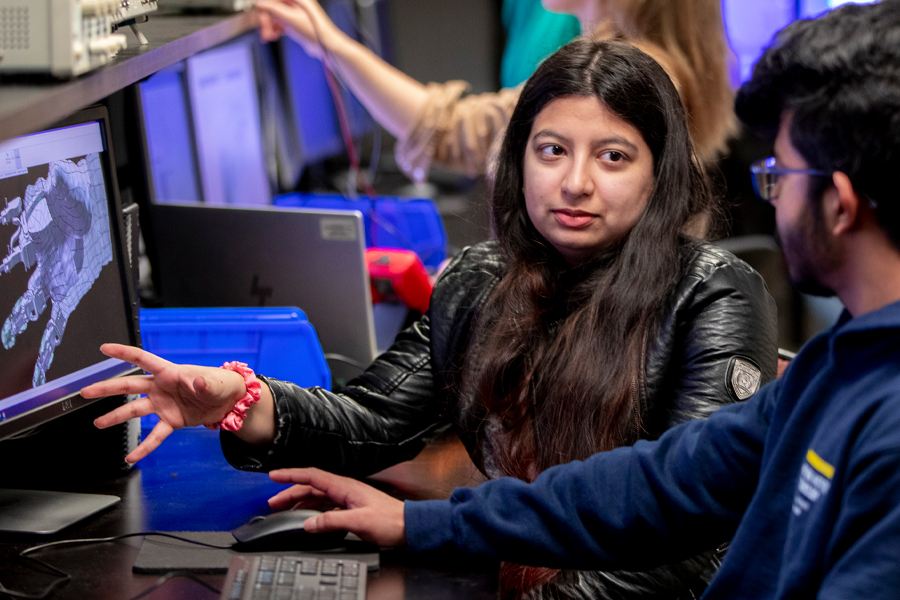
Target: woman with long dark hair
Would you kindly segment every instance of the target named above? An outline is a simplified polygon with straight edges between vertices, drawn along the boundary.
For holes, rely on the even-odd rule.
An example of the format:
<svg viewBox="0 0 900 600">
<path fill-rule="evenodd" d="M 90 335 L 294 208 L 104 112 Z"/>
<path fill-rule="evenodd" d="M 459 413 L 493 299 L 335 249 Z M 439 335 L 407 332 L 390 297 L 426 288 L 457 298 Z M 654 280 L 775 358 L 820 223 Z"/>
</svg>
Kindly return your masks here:
<svg viewBox="0 0 900 600">
<path fill-rule="evenodd" d="M 84 394 L 141 393 L 149 395 L 98 420 L 100 427 L 157 411 L 161 424 L 129 458 L 136 460 L 154 448 L 176 426 L 243 422 L 243 427 L 221 437 L 226 458 L 238 468 L 266 471 L 281 467 L 311 466 L 362 477 L 415 456 L 438 429 L 454 426 L 475 464 L 488 477 L 513 476 L 531 481 L 546 468 L 658 435 L 674 424 L 707 415 L 721 405 L 746 398 L 776 373 L 775 306 L 758 274 L 735 257 L 683 233 L 692 216 L 706 212 L 711 201 L 705 176 L 692 146 L 685 113 L 674 85 L 659 64 L 636 48 L 622 42 L 578 40 L 551 56 L 526 83 L 504 139 L 493 191 L 493 215 L 496 239 L 465 249 L 439 277 L 426 315 L 411 327 L 359 377 L 335 393 L 229 370 L 175 365 L 136 349 L 110 345 L 103 352 L 142 366 L 152 376 L 90 386 Z M 665 594 L 667 598 L 694 593 L 715 566 L 710 554 L 647 573 L 562 572 L 503 565 L 503 586 L 510 596 L 617 597 Z M 247 408 L 244 398 L 259 383 L 259 402 Z"/>
</svg>

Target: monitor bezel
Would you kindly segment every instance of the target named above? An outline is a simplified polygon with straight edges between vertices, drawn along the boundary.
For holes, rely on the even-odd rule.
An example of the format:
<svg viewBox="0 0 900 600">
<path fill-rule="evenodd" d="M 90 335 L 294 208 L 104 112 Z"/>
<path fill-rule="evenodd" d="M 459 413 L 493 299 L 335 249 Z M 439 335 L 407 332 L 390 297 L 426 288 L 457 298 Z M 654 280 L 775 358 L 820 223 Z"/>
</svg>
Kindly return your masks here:
<svg viewBox="0 0 900 600">
<path fill-rule="evenodd" d="M 126 318 L 128 322 L 129 344 L 136 346 L 141 346 L 137 284 L 133 279 L 130 263 L 138 257 L 129 257 L 127 253 L 131 250 L 125 242 L 124 216 L 115 169 L 108 111 L 105 107 L 97 105 L 82 109 L 52 125 L 40 130 L 45 131 L 94 122 L 99 122 L 104 149 L 100 154 L 100 161 L 107 187 L 107 200 L 110 217 L 110 229 L 114 250 L 118 263 L 118 276 L 123 285 Z M 96 369 L 92 376 L 79 380 L 78 390 L 72 390 L 70 385 L 60 385 L 58 389 L 64 390 L 57 399 L 19 415 L 0 421 L 0 441 L 16 437 L 47 422 L 99 401 L 104 398 L 84 399 L 79 392 L 84 385 L 112 377 L 140 373 L 140 369 L 126 363 L 122 363 L 105 368 L 100 368 L 101 362 L 95 364 Z"/>
</svg>

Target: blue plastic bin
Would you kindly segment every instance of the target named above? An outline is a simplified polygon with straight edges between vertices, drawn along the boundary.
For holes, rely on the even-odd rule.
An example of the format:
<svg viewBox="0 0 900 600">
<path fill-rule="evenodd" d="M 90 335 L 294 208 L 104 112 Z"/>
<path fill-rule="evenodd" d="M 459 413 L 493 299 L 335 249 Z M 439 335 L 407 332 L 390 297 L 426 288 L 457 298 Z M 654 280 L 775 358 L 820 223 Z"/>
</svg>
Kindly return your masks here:
<svg viewBox="0 0 900 600">
<path fill-rule="evenodd" d="M 374 200 L 364 197 L 354 200 L 338 194 L 291 193 L 274 197 L 275 206 L 306 208 L 316 208 L 340 210 L 357 210 L 363 213 L 367 247 L 400 248 L 415 251 L 425 266 L 433 270 L 437 268 L 446 256 L 447 237 L 442 220 L 433 201 L 425 198 L 408 198 L 388 196 L 378 196 Z"/>
<path fill-rule="evenodd" d="M 303 311 L 293 307 L 261 308 L 178 308 L 140 309 L 140 321 L 142 344 L 144 349 L 173 362 L 218 367 L 226 362 L 235 360 L 247 363 L 257 373 L 293 382 L 305 387 L 318 386 L 331 389 L 331 375 L 316 333 Z M 142 429 L 152 427 L 156 420 L 155 416 L 142 419 Z"/>
</svg>

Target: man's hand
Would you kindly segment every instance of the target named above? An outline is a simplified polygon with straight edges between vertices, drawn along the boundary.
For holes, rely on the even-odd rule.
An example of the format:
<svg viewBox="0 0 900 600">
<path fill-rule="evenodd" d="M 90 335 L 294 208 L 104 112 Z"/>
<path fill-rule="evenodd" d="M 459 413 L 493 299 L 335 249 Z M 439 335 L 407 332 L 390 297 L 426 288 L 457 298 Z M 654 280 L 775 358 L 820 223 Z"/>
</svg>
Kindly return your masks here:
<svg viewBox="0 0 900 600">
<path fill-rule="evenodd" d="M 305 523 L 306 530 L 312 532 L 350 531 L 365 541 L 382 546 L 398 546 L 405 545 L 404 503 L 368 485 L 353 479 L 336 475 L 315 468 L 274 470 L 268 474 L 272 480 L 281 483 L 292 483 L 297 484 L 281 492 L 268 501 L 273 509 L 288 509 L 294 507 L 321 507 L 326 500 L 339 507 L 308 519 Z"/>
</svg>

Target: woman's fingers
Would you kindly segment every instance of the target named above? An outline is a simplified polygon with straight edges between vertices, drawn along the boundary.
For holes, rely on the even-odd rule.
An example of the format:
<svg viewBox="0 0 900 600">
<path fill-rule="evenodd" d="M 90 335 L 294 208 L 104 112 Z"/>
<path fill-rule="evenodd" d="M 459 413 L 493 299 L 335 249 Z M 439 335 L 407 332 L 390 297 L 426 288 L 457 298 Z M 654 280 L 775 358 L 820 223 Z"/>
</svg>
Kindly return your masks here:
<svg viewBox="0 0 900 600">
<path fill-rule="evenodd" d="M 262 41 L 267 42 L 271 42 L 277 40 L 283 33 L 280 26 L 274 21 L 268 12 L 261 10 L 258 11 L 260 26 L 260 32 Z"/>
<path fill-rule="evenodd" d="M 305 36 L 310 32 L 312 26 L 309 22 L 311 17 L 307 9 L 302 8 L 292 3 L 288 4 L 279 0 L 258 0 L 257 5 L 257 9 L 261 16 L 264 15 L 273 25 L 277 23 L 286 23 L 298 30 Z"/>
<path fill-rule="evenodd" d="M 321 58 L 321 52 L 320 45 L 325 45 L 325 40 L 320 39 L 320 36 L 326 36 L 333 30 L 333 24 L 328 16 L 317 2 L 274 0 L 258 0 L 256 6 L 262 20 L 262 15 L 272 23 L 272 29 L 267 28 L 262 32 L 264 39 L 270 35 L 286 33 L 290 38 L 302 46 L 306 52 L 313 56 Z"/>
<path fill-rule="evenodd" d="M 81 395 L 85 398 L 95 398 L 116 395 L 128 394 L 141 395 L 149 394 L 153 387 L 153 376 L 138 375 L 110 379 L 87 386 L 80 391 Z"/>
<path fill-rule="evenodd" d="M 172 363 L 160 357 L 136 347 L 110 343 L 100 346 L 100 351 L 107 356 L 131 363 L 149 373 L 155 373 L 160 371 Z"/>
<path fill-rule="evenodd" d="M 126 456 L 125 460 L 129 463 L 133 464 L 145 457 L 155 450 L 174 430 L 171 426 L 163 421 L 159 421 L 153 429 L 139 445 L 131 452 Z"/>
<path fill-rule="evenodd" d="M 125 422 L 133 418 L 138 418 L 154 413 L 154 408 L 151 401 L 147 398 L 140 398 L 131 402 L 125 404 L 95 419 L 94 424 L 98 428 L 102 429 Z"/>
</svg>

